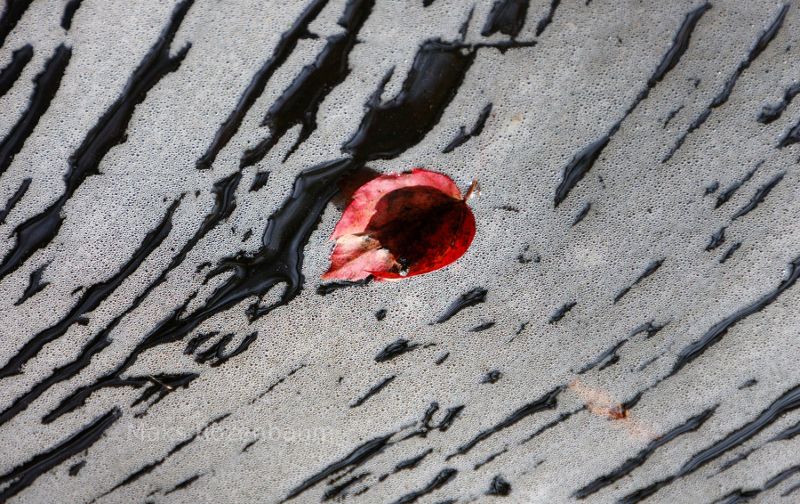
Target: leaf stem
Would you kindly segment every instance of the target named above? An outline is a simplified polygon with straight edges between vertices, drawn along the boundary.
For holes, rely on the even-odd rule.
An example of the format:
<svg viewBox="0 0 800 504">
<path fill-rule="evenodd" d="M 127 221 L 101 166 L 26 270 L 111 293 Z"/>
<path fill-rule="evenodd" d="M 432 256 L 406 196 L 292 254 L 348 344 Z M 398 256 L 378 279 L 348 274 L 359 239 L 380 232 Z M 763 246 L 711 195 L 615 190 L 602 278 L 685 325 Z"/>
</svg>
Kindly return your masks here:
<svg viewBox="0 0 800 504">
<path fill-rule="evenodd" d="M 464 201 L 468 201 L 473 195 L 480 195 L 480 187 L 477 179 L 473 179 L 473 180 L 466 193 L 463 198 Z"/>
</svg>

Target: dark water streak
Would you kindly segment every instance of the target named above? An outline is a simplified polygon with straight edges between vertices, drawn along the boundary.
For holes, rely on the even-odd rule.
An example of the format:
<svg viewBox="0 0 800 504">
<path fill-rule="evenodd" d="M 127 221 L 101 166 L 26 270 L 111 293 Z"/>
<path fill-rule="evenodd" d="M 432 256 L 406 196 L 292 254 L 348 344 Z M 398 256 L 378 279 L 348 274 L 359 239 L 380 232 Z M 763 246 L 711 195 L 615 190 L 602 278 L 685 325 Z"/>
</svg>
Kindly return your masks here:
<svg viewBox="0 0 800 504">
<path fill-rule="evenodd" d="M 254 303 L 248 310 L 249 317 L 253 320 L 290 301 L 299 293 L 303 282 L 302 269 L 302 248 L 314 230 L 326 205 L 336 191 L 335 181 L 357 166 L 349 158 L 322 164 L 304 171 L 297 177 L 292 193 L 282 207 L 269 218 L 262 240 L 262 247 L 253 254 L 242 253 L 223 259 L 218 266 L 206 275 L 207 280 L 222 273 L 232 273 L 201 306 L 191 313 L 184 315 L 185 307 L 191 299 L 179 307 L 154 327 L 115 370 L 97 380 L 93 385 L 82 387 L 61 402 L 59 406 L 45 417 L 48 422 L 83 404 L 88 397 L 104 383 L 114 383 L 120 375 L 136 362 L 142 353 L 154 347 L 182 340 L 207 319 L 236 305 L 249 298 L 264 296 L 278 284 L 285 283 L 286 287 L 280 300 L 266 308 Z"/>
<path fill-rule="evenodd" d="M 674 474 L 662 479 L 658 480 L 623 497 L 617 502 L 629 504 L 640 502 L 679 479 L 690 474 L 750 439 L 774 422 L 783 415 L 800 407 L 800 384 L 784 393 L 754 419 L 735 431 L 694 455 Z"/>
<path fill-rule="evenodd" d="M 719 259 L 719 263 L 723 264 L 724 263 L 731 258 L 734 253 L 742 246 L 742 242 L 736 242 L 729 247 L 724 253 L 722 257 Z"/>
<path fill-rule="evenodd" d="M 74 16 L 77 11 L 80 7 L 83 1 L 84 0 L 69 0 L 65 6 L 62 16 L 61 23 L 61 27 L 65 30 L 70 30 Z"/>
<path fill-rule="evenodd" d="M 480 35 L 485 37 L 490 36 L 498 32 L 510 36 L 512 39 L 518 36 L 525 23 L 530 0 L 496 0 L 492 6 Z"/>
<path fill-rule="evenodd" d="M 725 232 L 727 228 L 723 226 L 715 232 L 710 236 L 709 241 L 704 250 L 706 251 L 710 251 L 714 250 L 720 246 L 725 243 L 726 239 Z"/>
<path fill-rule="evenodd" d="M 33 386 L 30 390 L 20 397 L 8 408 L 0 413 L 0 426 L 15 415 L 26 408 L 34 400 L 55 384 L 73 377 L 91 362 L 92 357 L 111 344 L 110 335 L 126 316 L 138 308 L 153 291 L 166 280 L 169 273 L 183 263 L 187 255 L 204 236 L 231 215 L 236 206 L 235 192 L 241 178 L 240 174 L 236 173 L 217 182 L 212 189 L 215 199 L 214 206 L 195 233 L 172 259 L 166 268 L 138 295 L 127 309 L 118 315 L 89 341 L 85 344 L 77 358 L 53 370 L 50 375 Z M 108 383 L 118 383 L 119 374 L 106 376 Z"/>
<path fill-rule="evenodd" d="M 739 78 L 750 66 L 755 59 L 765 50 L 781 28 L 791 4 L 784 4 L 778 14 L 769 26 L 759 37 L 751 48 L 746 58 L 742 60 L 734 72 L 729 76 L 722 89 L 714 98 L 707 108 L 693 121 L 685 133 L 680 137 L 662 160 L 662 164 L 668 162 L 682 145 L 690 134 L 700 128 L 710 116 L 713 110 L 727 102 Z"/>
<path fill-rule="evenodd" d="M 283 162 L 317 129 L 317 114 L 320 106 L 329 93 L 346 79 L 351 70 L 348 61 L 349 54 L 358 42 L 358 33 L 368 18 L 375 4 L 375 0 L 349 0 L 338 23 L 346 32 L 328 37 L 326 44 L 313 63 L 305 66 L 290 84 L 270 107 L 260 126 L 270 127 L 270 135 L 254 147 L 247 150 L 241 158 L 240 167 L 252 166 L 264 158 L 269 152 L 291 128 L 297 125 L 302 126 L 296 140 L 284 156 Z"/>
<path fill-rule="evenodd" d="M 364 404 L 367 400 L 381 392 L 384 389 L 396 378 L 396 375 L 391 375 L 378 383 L 374 385 L 366 392 L 360 397 L 350 404 L 349 408 L 355 408 L 360 406 Z"/>
<path fill-rule="evenodd" d="M 163 493 L 167 495 L 172 493 L 186 488 L 191 485 L 201 477 L 204 476 L 201 474 L 196 474 L 180 482 L 173 487 L 169 490 Z"/>
<path fill-rule="evenodd" d="M 67 172 L 64 176 L 65 186 L 64 192 L 48 208 L 17 226 L 14 232 L 17 242 L 0 264 L 0 280 L 16 269 L 38 250 L 47 246 L 58 233 L 64 220 L 62 212 L 66 204 L 87 178 L 99 174 L 99 165 L 107 153 L 115 146 L 125 141 L 127 126 L 137 106 L 145 99 L 148 92 L 166 75 L 177 70 L 192 44 L 187 44 L 174 56 L 170 56 L 170 45 L 193 0 L 185 0 L 174 9 L 169 23 L 132 75 L 118 99 L 110 106 L 86 136 L 81 144 L 69 159 Z M 59 61 L 65 59 L 69 49 L 57 51 Z"/>
<path fill-rule="evenodd" d="M 715 204 L 715 208 L 718 208 L 730 200 L 733 195 L 737 192 L 739 188 L 752 178 L 755 173 L 763 164 L 765 160 L 762 160 L 757 163 L 753 169 L 746 173 L 744 177 L 734 182 L 723 191 L 719 193 Z"/>
<path fill-rule="evenodd" d="M 665 259 L 661 259 L 652 261 L 639 276 L 631 285 L 621 290 L 614 298 L 613 303 L 615 304 L 619 301 L 635 286 L 639 284 L 639 283 L 653 274 L 661 267 Z"/>
<path fill-rule="evenodd" d="M 767 307 L 783 293 L 794 285 L 800 276 L 800 256 L 791 262 L 788 267 L 788 276 L 780 283 L 776 289 L 766 294 L 752 303 L 738 310 L 712 326 L 698 339 L 684 347 L 680 352 L 674 365 L 667 377 L 674 375 L 685 366 L 697 358 L 710 347 L 722 339 L 729 330 L 741 321 Z"/>
<path fill-rule="evenodd" d="M 33 48 L 29 43 L 12 52 L 11 62 L 0 70 L 0 97 L 3 97 L 13 86 L 25 68 L 32 58 L 34 53 Z"/>
<path fill-rule="evenodd" d="M 172 230 L 172 219 L 180 200 L 176 200 L 168 209 L 160 223 L 145 236 L 139 246 L 117 272 L 106 280 L 95 284 L 85 289 L 76 304 L 70 309 L 69 313 L 53 325 L 39 332 L 29 339 L 0 369 L 0 378 L 6 378 L 20 373 L 23 365 L 38 354 L 41 349 L 48 343 L 62 336 L 75 324 L 82 323 L 86 314 L 93 311 L 131 275 L 137 271 L 139 267 L 149 256 L 166 238 Z"/>
<path fill-rule="evenodd" d="M 548 321 L 549 324 L 553 324 L 561 320 L 577 305 L 577 301 L 571 301 L 567 302 L 558 308 L 550 317 Z"/>
<path fill-rule="evenodd" d="M 218 154 L 238 131 L 247 113 L 263 92 L 275 71 L 282 66 L 296 47 L 299 40 L 310 36 L 308 29 L 309 25 L 327 4 L 329 0 L 312 0 L 301 13 L 289 30 L 283 33 L 272 54 L 254 75 L 226 120 L 221 124 L 212 141 L 202 156 L 197 161 L 195 166 L 199 169 L 210 169 Z"/>
<path fill-rule="evenodd" d="M 763 202 L 772 190 L 781 182 L 785 175 L 785 171 L 778 174 L 769 181 L 763 185 L 755 192 L 750 201 L 736 212 L 730 219 L 735 220 L 747 214 L 756 208 L 759 204 Z"/>
<path fill-rule="evenodd" d="M 31 134 L 42 117 L 48 109 L 60 86 L 61 81 L 71 57 L 72 49 L 62 44 L 56 48 L 52 56 L 45 64 L 44 70 L 38 74 L 34 81 L 35 85 L 27 108 L 10 131 L 0 143 L 0 174 L 4 173 L 11 164 L 14 158 L 21 150 L 26 140 Z"/>
<path fill-rule="evenodd" d="M 143 476 L 148 474 L 161 465 L 171 456 L 179 452 L 194 441 L 212 426 L 221 422 L 231 414 L 227 413 L 215 418 L 205 424 L 200 430 L 172 447 L 163 457 L 145 465 L 127 477 L 122 481 L 98 497 L 103 497 L 122 487 L 130 484 L 136 481 Z"/>
<path fill-rule="evenodd" d="M 36 479 L 73 456 L 90 448 L 121 416 L 121 412 L 118 408 L 114 408 L 105 414 L 97 418 L 82 429 L 52 448 L 35 456 L 26 462 L 15 467 L 8 472 L 0 476 L 0 483 L 13 482 L 0 491 L 0 502 L 4 502 L 32 484 Z"/>
<path fill-rule="evenodd" d="M 471 130 L 467 133 L 464 126 L 461 126 L 459 131 L 455 136 L 442 151 L 442 153 L 446 154 L 451 152 L 471 139 L 480 135 L 485 127 L 485 124 L 492 112 L 493 104 L 489 103 L 483 108 Z"/>
<path fill-rule="evenodd" d="M 592 206 L 590 202 L 586 202 L 574 219 L 571 225 L 573 227 L 583 221 L 590 211 Z"/>
<path fill-rule="evenodd" d="M 51 283 L 49 282 L 42 282 L 42 277 L 46 268 L 50 264 L 49 262 L 40 266 L 29 275 L 29 282 L 20 298 L 14 303 L 14 306 L 19 306 L 45 288 Z"/>
<path fill-rule="evenodd" d="M 325 492 L 322 498 L 323 502 L 333 499 L 337 497 L 344 498 L 347 494 L 343 493 L 350 487 L 371 475 L 369 472 L 365 472 L 347 479 L 342 483 L 332 487 Z"/>
<path fill-rule="evenodd" d="M 408 340 L 401 338 L 386 346 L 383 350 L 376 355 L 374 360 L 379 363 L 391 360 L 405 353 L 413 350 L 420 346 L 419 344 L 409 344 Z"/>
<path fill-rule="evenodd" d="M 549 9 L 546 15 L 538 22 L 536 30 L 536 36 L 539 37 L 551 23 L 556 11 L 560 4 L 560 0 L 551 0 L 550 3 Z"/>
<path fill-rule="evenodd" d="M 479 444 L 495 434 L 512 426 L 524 419 L 530 416 L 540 412 L 555 408 L 557 405 L 557 397 L 563 388 L 559 387 L 550 391 L 541 397 L 520 407 L 510 414 L 503 420 L 491 427 L 480 432 L 468 442 L 460 446 L 457 451 L 447 457 L 448 460 L 454 456 L 466 454 Z"/>
<path fill-rule="evenodd" d="M 28 8 L 33 2 L 33 0 L 7 0 L 5 3 L 5 7 L 0 18 L 0 48 L 2 48 L 8 35 L 11 33 Z"/>
<path fill-rule="evenodd" d="M 395 69 L 390 70 L 381 81 L 378 88 L 367 101 L 365 114 L 355 134 L 343 147 L 343 151 L 363 160 L 388 159 L 395 157 L 421 141 L 424 137 L 439 121 L 447 106 L 455 96 L 475 58 L 476 50 L 465 50 L 463 44 L 438 40 L 428 40 L 423 43 L 416 53 L 414 60 L 398 94 L 387 102 L 382 101 L 381 96 Z"/>
<path fill-rule="evenodd" d="M 343 458 L 332 463 L 308 478 L 290 491 L 286 498 L 280 502 L 284 502 L 293 499 L 324 480 L 330 476 L 345 469 L 358 467 L 384 450 L 393 434 L 389 434 L 371 439 L 356 448 Z"/>
<path fill-rule="evenodd" d="M 509 495 L 512 491 L 512 487 L 510 483 L 501 475 L 496 475 L 490 483 L 489 488 L 485 493 L 487 495 L 504 497 Z"/>
<path fill-rule="evenodd" d="M 26 194 L 31 182 L 32 178 L 25 178 L 17 189 L 7 201 L 5 206 L 0 212 L 0 225 L 4 224 L 6 218 L 16 205 L 22 198 Z"/>
<path fill-rule="evenodd" d="M 583 499 L 629 475 L 637 468 L 641 466 L 660 448 L 684 434 L 696 431 L 713 415 L 718 406 L 714 406 L 693 417 L 650 442 L 634 456 L 628 459 L 610 472 L 597 478 L 575 492 L 573 496 L 578 499 Z"/>
<path fill-rule="evenodd" d="M 612 138 L 617 132 L 626 118 L 647 98 L 654 87 L 665 78 L 668 73 L 676 66 L 687 49 L 693 32 L 703 15 L 711 8 L 711 4 L 705 3 L 687 14 L 673 39 L 672 44 L 647 82 L 646 86 L 637 96 L 621 117 L 604 136 L 596 140 L 574 155 L 563 171 L 562 180 L 556 189 L 554 199 L 554 207 L 558 207 L 566 198 L 569 193 L 590 170 Z"/>
<path fill-rule="evenodd" d="M 445 468 L 438 473 L 430 482 L 421 489 L 404 495 L 394 502 L 394 504 L 410 504 L 440 488 L 449 483 L 452 479 L 456 477 L 458 471 L 451 468 Z"/>
<path fill-rule="evenodd" d="M 249 190 L 250 192 L 254 192 L 258 191 L 264 187 L 267 183 L 269 179 L 270 173 L 269 171 L 262 171 L 256 173 L 253 181 Z"/>
<path fill-rule="evenodd" d="M 477 287 L 463 294 L 450 305 L 434 323 L 443 323 L 449 320 L 460 312 L 466 308 L 485 302 L 488 291 L 483 288 Z"/>
<path fill-rule="evenodd" d="M 790 104 L 797 94 L 800 94 L 800 83 L 794 83 L 785 90 L 781 102 L 775 105 L 764 105 L 757 119 L 759 123 L 765 124 L 769 124 L 778 119 Z"/>
</svg>

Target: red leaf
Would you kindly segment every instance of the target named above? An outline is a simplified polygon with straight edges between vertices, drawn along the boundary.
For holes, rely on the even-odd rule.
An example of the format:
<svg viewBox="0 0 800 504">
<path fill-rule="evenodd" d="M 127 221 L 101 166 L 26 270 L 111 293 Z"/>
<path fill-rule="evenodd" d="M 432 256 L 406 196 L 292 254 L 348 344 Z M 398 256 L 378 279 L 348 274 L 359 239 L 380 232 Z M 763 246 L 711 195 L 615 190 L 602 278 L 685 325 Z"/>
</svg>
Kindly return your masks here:
<svg viewBox="0 0 800 504">
<path fill-rule="evenodd" d="M 382 175 L 368 182 L 355 191 L 352 200 L 345 210 L 331 237 L 336 242 L 331 257 L 331 266 L 322 279 L 356 281 L 372 276 L 377 280 L 393 280 L 437 270 L 455 261 L 466 252 L 475 234 L 475 223 L 473 215 L 458 187 L 447 175 L 417 168 L 410 172 Z"/>
</svg>

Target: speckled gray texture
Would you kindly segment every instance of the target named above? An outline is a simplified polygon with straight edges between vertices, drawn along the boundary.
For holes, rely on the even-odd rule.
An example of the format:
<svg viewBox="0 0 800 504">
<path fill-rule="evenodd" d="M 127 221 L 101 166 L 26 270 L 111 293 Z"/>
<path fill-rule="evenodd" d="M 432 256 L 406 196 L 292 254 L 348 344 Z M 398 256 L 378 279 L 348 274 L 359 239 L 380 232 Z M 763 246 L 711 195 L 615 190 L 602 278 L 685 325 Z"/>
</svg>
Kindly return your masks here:
<svg viewBox="0 0 800 504">
<path fill-rule="evenodd" d="M 508 34 L 481 35 L 494 1 L 376 0 L 348 56 L 351 73 L 322 100 L 312 135 L 283 163 L 299 129 L 295 127 L 256 165 L 239 169 L 241 154 L 270 134 L 260 123 L 267 110 L 336 33 L 346 2 L 329 0 L 302 36 L 253 102 L 236 133 L 207 171 L 195 166 L 246 88 L 309 4 L 304 1 L 194 0 L 170 45 L 173 56 L 191 42 L 186 58 L 149 88 L 124 128 L 124 142 L 110 149 L 64 204 L 58 233 L 0 278 L 0 363 L 4 368 L 47 328 L 66 327 L 14 372 L 0 376 L 0 501 L 25 503 L 68 502 L 315 502 L 328 498 L 357 502 L 568 502 L 587 494 L 585 502 L 742 502 L 800 501 L 797 428 L 800 388 L 796 271 L 800 266 L 799 145 L 783 142 L 800 117 L 798 101 L 767 125 L 757 120 L 764 105 L 777 105 L 800 76 L 797 2 L 718 0 L 699 19 L 676 66 L 647 86 L 688 14 L 704 5 L 702 1 L 531 0 L 517 42 L 538 41 L 534 47 L 478 48 L 458 91 L 425 137 L 392 158 L 367 163 L 381 173 L 421 166 L 447 173 L 464 189 L 477 178 L 482 194 L 470 201 L 477 220 L 477 237 L 466 255 L 446 269 L 401 281 L 316 292 L 331 246 L 328 239 L 341 211 L 329 203 L 305 246 L 300 295 L 254 321 L 245 314 L 254 296 L 221 310 L 176 340 L 148 348 L 114 381 L 103 381 L 172 315 L 182 320 L 201 312 L 231 273 L 210 277 L 208 265 L 239 254 L 257 257 L 268 219 L 292 197 L 292 186 L 303 170 L 345 156 L 340 148 L 355 132 L 382 78 L 395 68 L 381 98 L 395 97 L 425 40 L 458 41 L 461 24 L 470 19 L 464 44 L 509 43 Z M 18 227 L 43 212 L 63 194 L 68 161 L 115 100 L 170 21 L 177 4 L 167 1 L 82 0 L 68 31 L 60 27 L 65 1 L 34 0 L 0 47 L 0 70 L 26 42 L 35 54 L 0 103 L 0 138 L 8 138 L 28 109 L 36 77 L 62 42 L 73 52 L 53 99 L 0 179 L 0 210 L 28 177 L 29 186 L 2 224 L 4 266 L 19 243 Z M 89 311 L 63 324 L 86 289 L 114 278 L 162 221 L 167 223 L 161 242 Z M 171 265 L 215 205 L 214 184 L 240 172 L 234 208 Z M 573 157 L 610 133 L 608 144 L 557 207 L 554 196 Z M 88 364 L 48 383 L 56 368 L 75 362 L 115 317 L 120 317 Z M 459 296 L 481 286 L 487 298 L 440 324 L 431 324 Z M 494 106 L 482 132 L 448 154 L 441 153 L 463 126 L 468 132 L 488 102 Z M 224 356 L 256 331 L 256 339 L 228 360 L 198 357 L 230 333 Z M 57 417 L 49 414 L 81 388 L 99 384 L 83 403 Z M 44 288 L 17 306 L 33 272 L 43 266 Z M 401 338 L 410 350 L 378 363 L 375 355 Z M 271 172 L 263 189 L 250 191 L 257 171 Z M 262 307 L 280 298 L 284 283 L 265 293 Z M 391 377 L 387 385 L 353 408 L 368 390 Z M 615 473 L 618 478 L 590 492 L 592 482 Z M 215 333 L 186 354 L 190 339 Z M 713 247 L 712 236 L 724 227 L 724 242 Z M 162 220 L 177 200 L 171 222 Z M 742 182 L 727 200 L 719 196 Z M 417 464 L 397 465 L 424 454 Z M 152 286 L 168 267 L 165 282 Z"/>
</svg>

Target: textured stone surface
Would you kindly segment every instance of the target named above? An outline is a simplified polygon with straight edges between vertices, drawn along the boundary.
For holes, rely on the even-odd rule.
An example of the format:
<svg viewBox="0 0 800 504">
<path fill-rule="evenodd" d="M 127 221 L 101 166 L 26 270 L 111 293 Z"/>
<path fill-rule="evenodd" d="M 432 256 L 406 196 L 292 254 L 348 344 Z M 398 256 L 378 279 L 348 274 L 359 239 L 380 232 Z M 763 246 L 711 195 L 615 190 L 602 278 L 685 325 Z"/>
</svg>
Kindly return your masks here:
<svg viewBox="0 0 800 504">
<path fill-rule="evenodd" d="M 591 502 L 795 501 L 800 498 L 797 437 L 800 400 L 797 333 L 800 265 L 798 146 L 793 144 L 800 12 L 795 2 L 694 1 L 531 1 L 513 33 L 484 34 L 495 2 L 398 0 L 257 2 L 72 0 L 72 23 L 62 20 L 66 1 L 15 1 L 0 21 L 2 78 L 12 84 L 0 99 L 0 208 L 5 207 L 0 278 L 0 501 L 39 502 L 313 502 L 330 497 L 356 502 L 458 501 L 567 502 L 582 497 Z M 325 202 L 360 152 L 342 152 L 379 95 L 385 104 L 399 93 L 416 60 L 438 37 L 453 59 L 466 58 L 464 81 L 415 112 L 421 141 L 398 119 L 389 120 L 397 151 L 366 163 L 382 173 L 422 166 L 450 174 L 464 190 L 475 177 L 483 190 L 471 203 L 479 231 L 467 255 L 446 269 L 412 279 L 317 292 L 340 209 Z M 338 79 L 329 71 L 306 91 L 324 90 L 319 108 L 305 115 L 310 136 L 284 161 L 301 130 L 295 123 L 259 162 L 240 168 L 241 155 L 271 135 L 261 119 L 304 69 L 336 42 L 346 45 Z M 259 71 L 264 87 L 255 86 L 239 127 L 206 170 L 196 165 Z M 434 324 L 454 301 L 479 287 L 486 299 Z M 342 174 L 318 182 L 303 170 L 341 159 Z M 468 134 L 491 102 L 484 128 L 455 149 L 447 149 L 462 127 Z M 449 64 L 417 76 L 440 91 Z M 210 274 L 234 256 L 241 268 Z M 573 162 L 592 145 L 596 156 L 583 165 Z M 251 190 L 258 173 L 269 171 L 264 187 Z M 761 122 L 762 107 L 785 107 Z M 50 87 L 33 83 L 49 67 Z M 529 2 L 502 0 L 509 10 Z M 172 18 L 175 39 L 163 38 Z M 47 234 L 39 216 L 51 217 Z"/>
</svg>

